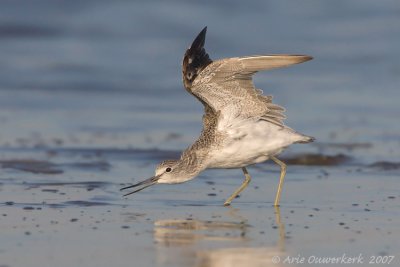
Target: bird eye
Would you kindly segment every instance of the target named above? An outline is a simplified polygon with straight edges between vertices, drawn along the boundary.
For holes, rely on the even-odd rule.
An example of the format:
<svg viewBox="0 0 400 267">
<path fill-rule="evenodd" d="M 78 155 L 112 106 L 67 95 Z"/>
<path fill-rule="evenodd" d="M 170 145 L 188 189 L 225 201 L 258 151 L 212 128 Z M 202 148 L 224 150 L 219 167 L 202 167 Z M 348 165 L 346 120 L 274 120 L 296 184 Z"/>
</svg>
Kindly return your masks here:
<svg viewBox="0 0 400 267">
<path fill-rule="evenodd" d="M 171 172 L 172 169 L 169 167 L 167 169 L 166 167 L 166 172 Z"/>
</svg>

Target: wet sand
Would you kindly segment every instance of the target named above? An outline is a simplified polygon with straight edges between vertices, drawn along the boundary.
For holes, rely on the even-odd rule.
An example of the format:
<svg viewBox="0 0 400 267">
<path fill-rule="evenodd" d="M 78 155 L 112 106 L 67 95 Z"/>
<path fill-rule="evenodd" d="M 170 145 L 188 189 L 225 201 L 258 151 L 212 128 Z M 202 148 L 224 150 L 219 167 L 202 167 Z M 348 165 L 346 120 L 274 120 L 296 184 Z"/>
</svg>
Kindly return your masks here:
<svg viewBox="0 0 400 267">
<path fill-rule="evenodd" d="M 320 156 L 320 161 L 315 154 L 311 165 L 298 165 L 305 158 L 287 155 L 287 160 L 294 162 L 289 167 L 280 210 L 275 210 L 272 206 L 279 174 L 278 166 L 266 163 L 249 169 L 254 178 L 249 187 L 230 207 L 222 206 L 223 201 L 241 182 L 241 173 L 237 170 L 212 170 L 205 172 L 189 183 L 172 186 L 158 186 L 124 199 L 118 189 L 125 184 L 120 177 L 133 176 L 143 177 L 150 168 L 146 163 L 156 162 L 166 151 L 106 150 L 83 150 L 53 149 L 51 154 L 45 149 L 35 149 L 16 152 L 20 157 L 29 152 L 26 160 L 2 160 L 1 199 L 1 215 L 0 226 L 2 230 L 1 259 L 5 266 L 108 266 L 125 266 L 129 264 L 136 266 L 228 266 L 231 261 L 237 266 L 286 266 L 272 263 L 273 255 L 283 259 L 300 255 L 305 257 L 320 256 L 338 257 L 345 253 L 352 258 L 362 253 L 364 257 L 392 255 L 397 254 L 400 215 L 398 211 L 400 193 L 396 190 L 400 169 L 378 163 L 367 166 L 348 162 L 326 163 L 326 156 Z M 143 158 L 141 162 L 136 162 L 134 158 Z M 8 154 L 3 151 L 3 159 Z M 155 156 L 146 158 L 145 154 Z"/>
<path fill-rule="evenodd" d="M 71 266 L 327 266 L 317 261 L 341 260 L 329 266 L 399 266 L 400 212 L 400 127 L 397 116 L 400 112 L 398 83 L 400 68 L 399 4 L 395 1 L 310 1 L 301 3 L 254 1 L 252 6 L 236 1 L 230 3 L 206 1 L 201 4 L 177 2 L 165 3 L 161 1 L 146 2 L 68 1 L 58 5 L 53 1 L 41 0 L 23 5 L 14 1 L 4 2 L 0 11 L 0 158 L 0 267 Z M 206 24 L 209 30 L 206 46 L 212 58 L 271 53 L 311 54 L 315 60 L 295 67 L 258 74 L 255 79 L 257 87 L 274 96 L 275 103 L 287 107 L 287 124 L 300 132 L 316 137 L 314 144 L 292 146 L 279 157 L 289 165 L 279 210 L 272 206 L 279 177 L 279 167 L 270 162 L 251 166 L 249 171 L 253 178 L 248 188 L 227 208 L 221 204 L 242 183 L 241 170 L 207 170 L 191 181 L 180 185 L 158 185 L 126 198 L 121 195 L 120 188 L 153 175 L 156 164 L 165 159 L 173 159 L 199 135 L 201 124 L 202 106 L 182 89 L 180 62 L 184 51 L 197 33 Z M 362 263 L 347 264 L 343 261 L 361 259 Z M 387 262 L 374 264 L 373 259 Z"/>
</svg>

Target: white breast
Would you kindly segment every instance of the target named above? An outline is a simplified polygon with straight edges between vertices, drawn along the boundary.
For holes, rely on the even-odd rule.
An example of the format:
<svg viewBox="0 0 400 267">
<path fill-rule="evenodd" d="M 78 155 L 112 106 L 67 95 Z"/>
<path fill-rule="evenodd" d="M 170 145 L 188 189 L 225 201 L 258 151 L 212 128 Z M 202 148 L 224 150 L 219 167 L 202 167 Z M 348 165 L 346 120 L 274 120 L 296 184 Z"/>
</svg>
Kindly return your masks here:
<svg viewBox="0 0 400 267">
<path fill-rule="evenodd" d="M 238 168 L 268 160 L 272 156 L 280 153 L 286 147 L 295 142 L 301 140 L 301 136 L 289 128 L 283 128 L 264 121 L 248 121 L 233 128 L 229 128 L 223 132 L 224 139 L 220 148 L 210 153 L 209 168 Z"/>
</svg>

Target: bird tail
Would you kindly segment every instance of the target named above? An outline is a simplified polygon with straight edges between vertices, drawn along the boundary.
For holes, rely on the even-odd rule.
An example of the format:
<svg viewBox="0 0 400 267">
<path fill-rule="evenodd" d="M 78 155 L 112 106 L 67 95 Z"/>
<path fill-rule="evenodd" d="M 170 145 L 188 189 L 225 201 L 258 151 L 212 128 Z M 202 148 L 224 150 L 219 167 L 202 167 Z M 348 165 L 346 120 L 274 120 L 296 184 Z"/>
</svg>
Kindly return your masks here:
<svg viewBox="0 0 400 267">
<path fill-rule="evenodd" d="M 303 138 L 295 143 L 307 143 L 314 142 L 316 139 L 315 138 L 310 136 L 302 135 Z"/>
</svg>

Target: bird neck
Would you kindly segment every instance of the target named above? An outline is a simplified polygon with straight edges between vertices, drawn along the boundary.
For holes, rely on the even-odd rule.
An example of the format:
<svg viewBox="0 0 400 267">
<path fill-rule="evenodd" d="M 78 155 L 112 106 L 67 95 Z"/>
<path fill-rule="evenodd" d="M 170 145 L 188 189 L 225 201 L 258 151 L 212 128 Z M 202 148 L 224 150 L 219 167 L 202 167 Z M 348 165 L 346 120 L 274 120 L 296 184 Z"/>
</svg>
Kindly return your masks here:
<svg viewBox="0 0 400 267">
<path fill-rule="evenodd" d="M 205 158 L 202 152 L 189 148 L 182 152 L 181 158 L 180 160 L 183 168 L 190 171 L 192 178 L 196 176 L 202 171 L 207 168 Z"/>
</svg>

